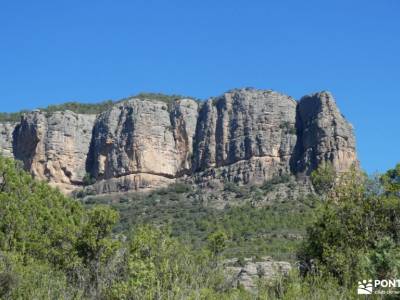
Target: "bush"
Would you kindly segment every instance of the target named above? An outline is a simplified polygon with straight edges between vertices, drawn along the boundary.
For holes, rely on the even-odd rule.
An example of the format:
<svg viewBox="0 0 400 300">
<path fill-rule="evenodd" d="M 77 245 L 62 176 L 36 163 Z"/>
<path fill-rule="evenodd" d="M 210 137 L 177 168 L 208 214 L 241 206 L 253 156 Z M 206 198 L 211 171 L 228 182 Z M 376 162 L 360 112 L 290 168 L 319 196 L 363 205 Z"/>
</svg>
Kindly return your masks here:
<svg viewBox="0 0 400 300">
<path fill-rule="evenodd" d="M 124 256 L 120 278 L 113 284 L 111 288 L 105 291 L 109 298 L 114 299 L 184 299 L 191 298 L 190 295 L 202 293 L 203 289 L 209 289 L 210 293 L 215 293 L 219 285 L 224 281 L 224 277 L 218 266 L 214 266 L 209 263 L 209 258 L 207 254 L 203 252 L 193 252 L 186 246 L 174 239 L 170 237 L 168 233 L 154 228 L 150 226 L 141 226 L 132 233 L 127 243 L 128 245 Z"/>
<path fill-rule="evenodd" d="M 319 165 L 318 168 L 311 173 L 311 180 L 315 190 L 319 195 L 328 195 L 334 186 L 337 175 L 332 163 L 328 162 Z"/>
<path fill-rule="evenodd" d="M 400 229 L 400 198 L 395 193 L 383 194 L 374 194 L 366 188 L 367 177 L 354 168 L 352 170 L 340 176 L 332 191 L 318 210 L 317 219 L 308 229 L 307 239 L 299 252 L 299 257 L 302 263 L 304 273 L 317 272 L 322 275 L 335 277 L 341 285 L 348 287 L 354 286 L 360 278 L 395 278 L 400 272 L 400 241 L 398 233 Z M 384 189 L 391 191 L 396 182 Z M 383 176 L 383 180 L 390 174 L 391 170 Z"/>
<path fill-rule="evenodd" d="M 178 194 L 187 193 L 192 191 L 192 189 L 191 185 L 183 183 L 178 182 L 178 183 L 173 184 L 169 186 L 169 191 L 170 191 L 174 192 Z"/>
<path fill-rule="evenodd" d="M 94 184 L 96 181 L 96 180 L 90 173 L 86 173 L 85 176 L 84 175 L 82 182 L 83 180 L 83 185 L 86 186 Z"/>
<path fill-rule="evenodd" d="M 287 133 L 292 134 L 292 135 L 296 134 L 296 130 L 295 125 L 287 121 L 286 121 L 281 124 L 280 123 L 280 128 L 284 130 L 286 134 Z"/>
<path fill-rule="evenodd" d="M 291 178 L 289 174 L 283 174 L 281 175 L 277 175 L 268 180 L 264 181 L 260 188 L 263 190 L 268 192 L 273 190 L 274 186 L 278 184 L 290 183 Z"/>
</svg>

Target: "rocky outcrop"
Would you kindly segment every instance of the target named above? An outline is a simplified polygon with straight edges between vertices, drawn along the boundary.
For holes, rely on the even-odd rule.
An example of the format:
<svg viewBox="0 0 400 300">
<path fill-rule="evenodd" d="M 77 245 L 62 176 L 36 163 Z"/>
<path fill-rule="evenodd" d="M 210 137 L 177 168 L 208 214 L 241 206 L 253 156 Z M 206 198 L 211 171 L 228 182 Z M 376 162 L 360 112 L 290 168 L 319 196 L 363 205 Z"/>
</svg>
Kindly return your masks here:
<svg viewBox="0 0 400 300">
<path fill-rule="evenodd" d="M 276 279 L 280 277 L 287 276 L 292 268 L 291 264 L 289 262 L 279 261 L 275 261 L 268 257 L 263 257 L 258 261 L 254 261 L 249 258 L 245 258 L 242 263 L 244 265 L 239 266 L 240 263 L 234 259 L 225 262 L 226 266 L 225 268 L 232 282 L 232 285 L 236 287 L 242 287 L 247 290 L 252 291 L 256 291 L 259 284 L 272 283 L 274 279 Z"/>
<path fill-rule="evenodd" d="M 94 184 L 87 186 L 82 190 L 84 194 L 89 195 L 97 194 L 116 193 L 141 190 L 142 191 L 151 190 L 156 188 L 165 187 L 175 182 L 175 179 L 162 176 L 145 173 L 138 173 L 136 174 L 124 175 L 124 176 L 106 179 L 98 180 Z"/>
<path fill-rule="evenodd" d="M 309 174 L 322 162 L 331 162 L 337 171 L 341 172 L 349 169 L 352 164 L 358 164 L 356 154 L 355 140 L 352 126 L 344 117 L 339 110 L 332 95 L 328 92 L 322 92 L 303 97 L 299 102 L 297 112 L 298 143 L 296 147 L 296 152 L 293 156 L 293 170 L 297 173 L 304 173 Z"/>
<path fill-rule="evenodd" d="M 110 110 L 99 115 L 94 126 L 89 158 L 87 166 L 90 173 L 98 180 L 112 180 L 113 184 L 102 184 L 101 190 L 115 191 L 112 187 L 123 185 L 129 187 L 145 186 L 147 182 L 151 186 L 157 176 L 169 179 L 174 179 L 189 171 L 191 167 L 191 157 L 193 150 L 193 138 L 196 128 L 198 105 L 194 100 L 182 99 L 170 104 L 158 101 L 131 99 L 115 106 Z M 152 177 L 154 180 L 146 180 L 143 176 L 147 178 Z M 134 178 L 133 182 L 129 181 Z"/>
<path fill-rule="evenodd" d="M 200 181 L 208 181 L 212 179 L 220 179 L 229 181 L 246 183 L 250 182 L 258 183 L 275 176 L 288 173 L 309 175 L 320 163 L 330 161 L 338 172 L 347 170 L 353 163 L 357 164 L 354 135 L 352 125 L 348 123 L 338 109 L 332 95 L 327 92 L 317 93 L 304 97 L 298 102 L 287 96 L 275 92 L 250 89 L 243 89 L 230 91 L 219 98 L 207 101 L 200 111 L 195 143 L 194 169 L 196 178 Z"/>
<path fill-rule="evenodd" d="M 236 89 L 204 102 L 185 99 L 168 102 L 151 99 L 130 99 L 116 103 L 113 107 L 96 116 L 79 114 L 68 111 L 52 113 L 37 111 L 26 113 L 18 124 L 6 123 L 0 124 L 0 149 L 7 156 L 13 155 L 24 163 L 25 168 L 40 179 L 45 179 L 67 191 L 82 185 L 86 174 L 97 182 L 90 188 L 96 193 L 115 192 L 137 189 L 155 188 L 166 185 L 180 178 L 199 184 L 205 184 L 211 180 L 241 183 L 259 183 L 282 174 L 309 175 L 321 162 L 330 161 L 338 171 L 344 171 L 352 164 L 357 162 L 353 129 L 339 111 L 331 94 L 324 92 L 306 96 L 297 102 L 290 97 L 276 92 L 252 89 Z"/>
<path fill-rule="evenodd" d="M 16 125 L 16 123 L 8 122 L 4 122 L 6 123 L 0 123 L 0 154 L 6 157 L 13 157 L 13 150 L 12 141 L 13 141 L 12 137 L 14 129 Z"/>
<path fill-rule="evenodd" d="M 95 119 L 95 115 L 83 115 L 74 113 L 70 111 L 57 112 L 49 114 L 40 111 L 37 111 L 23 115 L 21 123 L 16 126 L 13 136 L 13 151 L 15 158 L 21 160 L 24 164 L 25 168 L 31 172 L 36 178 L 47 180 L 52 184 L 59 187 L 66 192 L 71 191 L 76 186 L 81 185 L 86 172 L 85 164 L 91 139 L 93 124 Z"/>
<path fill-rule="evenodd" d="M 240 89 L 226 93 L 221 97 L 207 101 L 200 111 L 195 143 L 194 172 L 200 172 L 202 178 L 219 177 L 225 180 L 247 183 L 251 181 L 255 182 L 263 181 L 275 175 L 290 172 L 290 159 L 296 144 L 297 137 L 295 127 L 297 102 L 290 97 L 275 92 L 250 89 Z"/>
</svg>

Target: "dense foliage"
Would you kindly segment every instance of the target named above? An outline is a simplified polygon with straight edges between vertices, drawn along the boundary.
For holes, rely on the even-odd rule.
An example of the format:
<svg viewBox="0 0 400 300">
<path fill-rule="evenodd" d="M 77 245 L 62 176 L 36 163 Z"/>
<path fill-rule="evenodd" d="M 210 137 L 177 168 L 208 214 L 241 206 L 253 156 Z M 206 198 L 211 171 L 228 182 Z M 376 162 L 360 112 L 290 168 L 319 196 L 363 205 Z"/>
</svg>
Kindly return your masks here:
<svg viewBox="0 0 400 300">
<path fill-rule="evenodd" d="M 100 270 L 91 266 L 103 265 L 104 258 L 109 258 L 113 249 L 109 249 L 115 243 L 111 236 L 111 230 L 116 221 L 116 213 L 108 208 L 96 207 L 89 211 L 84 210 L 79 203 L 66 197 L 57 190 L 52 189 L 46 183 L 33 180 L 29 174 L 23 171 L 17 162 L 0 157 L 0 258 L 1 298 L 26 298 L 28 294 L 33 298 L 39 299 L 52 298 L 72 298 L 80 295 L 89 294 L 87 287 L 97 286 L 99 279 L 95 276 Z"/>
<path fill-rule="evenodd" d="M 303 264 L 303 272 L 309 275 L 316 274 L 324 276 L 331 276 L 337 279 L 341 286 L 354 289 L 358 281 L 368 278 L 379 279 L 389 279 L 398 278 L 400 274 L 400 191 L 400 164 L 379 178 L 379 182 L 370 179 L 356 169 L 342 175 L 330 185 L 329 195 L 318 211 L 318 219 L 308 228 L 308 237 L 298 254 Z"/>
<path fill-rule="evenodd" d="M 0 250 L 8 252 L 15 252 L 25 257 L 31 257 L 37 259 L 45 259 L 52 263 L 65 267 L 74 263 L 74 254 L 72 250 L 76 241 L 80 224 L 83 220 L 83 209 L 78 203 L 70 200 L 57 191 L 52 190 L 46 183 L 32 180 L 31 176 L 25 172 L 12 160 L 0 158 Z"/>
<path fill-rule="evenodd" d="M 210 245 L 199 251 L 193 251 L 189 245 L 185 245 L 170 236 L 168 232 L 148 226 L 140 226 L 134 231 L 126 235 L 114 235 L 112 231 L 118 219 L 118 213 L 107 206 L 94 206 L 86 211 L 80 203 L 63 195 L 43 182 L 36 181 L 13 160 L 0 157 L 0 299 L 153 299 L 216 298 L 222 295 L 247 294 L 234 288 L 226 281 L 218 262 L 219 257 L 210 249 L 221 249 L 220 237 L 210 237 Z"/>
<path fill-rule="evenodd" d="M 79 201 L 68 198 L 46 184 L 35 180 L 15 161 L 0 157 L 0 299 L 316 299 L 356 299 L 355 288 L 358 281 L 367 278 L 382 279 L 400 276 L 400 165 L 375 179 L 368 178 L 356 169 L 344 174 L 333 176 L 330 167 L 322 166 L 313 175 L 314 188 L 323 187 L 322 202 L 310 197 L 296 202 L 281 200 L 266 207 L 258 208 L 248 205 L 216 210 L 185 200 L 188 194 L 196 192 L 189 186 L 180 184 L 131 200 L 132 195 L 113 205 L 81 205 Z M 255 291 L 247 291 L 232 282 L 221 262 L 227 257 L 253 256 L 276 253 L 283 250 L 289 260 L 297 252 L 300 265 L 300 273 L 296 270 L 286 276 L 267 281 L 260 278 Z M 274 240 L 297 233 L 299 237 L 306 236 L 302 243 L 274 244 Z M 233 189 L 239 194 L 249 193 L 255 197 L 259 192 L 258 188 L 238 189 L 228 185 L 225 189 Z M 271 189 L 271 182 L 259 188 Z M 283 178 L 276 182 L 288 180 Z"/>
</svg>

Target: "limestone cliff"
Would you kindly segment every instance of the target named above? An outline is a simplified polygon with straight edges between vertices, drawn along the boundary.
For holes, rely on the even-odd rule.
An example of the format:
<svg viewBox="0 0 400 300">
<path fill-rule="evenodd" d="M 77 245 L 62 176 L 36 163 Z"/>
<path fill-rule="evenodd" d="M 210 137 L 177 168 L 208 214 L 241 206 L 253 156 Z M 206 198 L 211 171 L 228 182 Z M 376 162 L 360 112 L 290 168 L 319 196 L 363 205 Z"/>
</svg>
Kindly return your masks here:
<svg viewBox="0 0 400 300">
<path fill-rule="evenodd" d="M 0 154 L 6 157 L 12 157 L 13 155 L 13 148 L 12 144 L 13 138 L 12 139 L 14 129 L 16 125 L 15 123 L 10 122 L 6 122 L 4 123 L 0 123 Z"/>
<path fill-rule="evenodd" d="M 24 163 L 25 168 L 38 178 L 46 180 L 68 192 L 82 185 L 85 174 L 89 174 L 96 182 L 91 188 L 98 193 L 125 191 L 135 189 L 160 187 L 181 178 L 199 183 L 214 180 L 230 181 L 239 183 L 260 182 L 280 174 L 308 175 L 322 162 L 330 160 L 338 171 L 346 170 L 352 164 L 357 162 L 353 129 L 339 111 L 331 94 L 323 92 L 303 97 L 299 102 L 290 97 L 276 92 L 252 89 L 236 89 L 204 102 L 199 102 L 189 99 L 167 102 L 151 99 L 130 99 L 116 103 L 113 107 L 96 116 L 79 114 L 68 111 L 49 113 L 38 111 L 26 113 L 18 124 L 6 123 L 0 124 L 0 151 L 9 156 L 13 155 Z"/>
<path fill-rule="evenodd" d="M 196 125 L 198 105 L 194 100 L 183 99 L 170 104 L 158 101 L 132 99 L 115 106 L 110 110 L 99 115 L 94 126 L 91 146 L 87 166 L 90 173 L 98 180 L 102 180 L 100 190 L 116 191 L 111 184 L 103 180 L 110 180 L 121 187 L 131 184 L 134 188 L 159 185 L 160 181 L 168 183 L 170 179 L 174 179 L 189 171 L 191 166 L 192 141 Z"/>
<path fill-rule="evenodd" d="M 352 126 L 344 117 L 339 110 L 332 95 L 328 92 L 321 92 L 303 97 L 299 102 L 298 107 L 297 119 L 298 141 L 296 153 L 293 157 L 293 168 L 295 172 L 305 172 L 309 175 L 321 162 L 330 161 L 337 171 L 346 171 L 352 164 L 357 162 L 355 143 L 355 139 Z"/>
<path fill-rule="evenodd" d="M 275 92 L 250 89 L 240 89 L 226 93 L 221 97 L 207 101 L 200 112 L 195 142 L 194 171 L 200 173 L 204 178 L 219 177 L 231 181 L 239 182 L 262 181 L 276 175 L 289 172 L 290 167 L 289 162 L 296 144 L 297 137 L 295 127 L 297 102 L 290 97 Z"/>
<path fill-rule="evenodd" d="M 70 191 L 76 186 L 82 185 L 82 181 L 86 173 L 85 164 L 91 139 L 93 124 L 95 119 L 95 115 L 84 115 L 76 114 L 70 111 L 56 112 L 48 115 L 44 112 L 37 111 L 25 114 L 22 118 L 20 123 L 16 126 L 13 135 L 13 151 L 15 158 L 22 161 L 26 169 L 30 171 L 36 178 L 47 180 L 52 184 L 59 187 L 66 192 Z"/>
</svg>

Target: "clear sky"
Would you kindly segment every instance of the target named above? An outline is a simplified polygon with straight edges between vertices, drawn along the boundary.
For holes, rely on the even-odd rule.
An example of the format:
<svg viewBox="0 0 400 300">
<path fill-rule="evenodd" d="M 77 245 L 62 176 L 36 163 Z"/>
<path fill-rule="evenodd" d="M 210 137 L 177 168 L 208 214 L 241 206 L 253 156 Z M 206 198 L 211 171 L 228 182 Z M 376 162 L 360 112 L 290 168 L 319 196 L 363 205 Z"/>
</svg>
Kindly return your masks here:
<svg viewBox="0 0 400 300">
<path fill-rule="evenodd" d="M 100 1 L 102 0 L 0 1 L 0 111 L 14 111 L 70 101 L 95 102 L 107 99 L 116 99 L 142 92 L 157 92 L 181 94 L 204 98 L 218 95 L 229 89 L 237 87 L 252 87 L 278 90 L 299 99 L 303 95 L 322 90 L 329 90 L 334 94 L 342 112 L 355 127 L 361 164 L 368 172 L 383 171 L 400 162 L 400 0 L 338 0 L 332 1 L 310 0 L 305 1 L 295 0 L 206 0 L 198 1 L 186 0 Z"/>
</svg>

